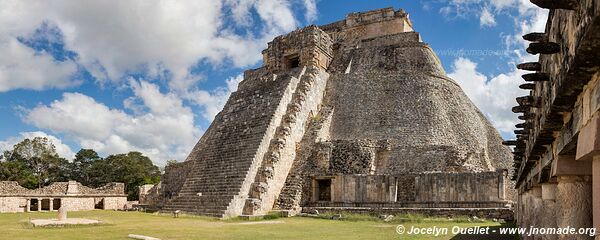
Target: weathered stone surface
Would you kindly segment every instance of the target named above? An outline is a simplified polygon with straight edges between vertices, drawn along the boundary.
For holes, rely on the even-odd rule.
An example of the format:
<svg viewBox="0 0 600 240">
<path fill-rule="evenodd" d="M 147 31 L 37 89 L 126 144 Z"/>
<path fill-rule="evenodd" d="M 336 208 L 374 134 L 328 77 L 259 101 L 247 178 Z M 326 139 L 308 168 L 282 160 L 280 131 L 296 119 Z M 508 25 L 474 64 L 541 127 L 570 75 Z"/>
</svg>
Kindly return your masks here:
<svg viewBox="0 0 600 240">
<path fill-rule="evenodd" d="M 535 88 L 535 84 L 531 83 L 525 83 L 527 84 L 523 84 L 518 87 L 521 89 L 529 89 L 527 90 L 533 89 Z"/>
<path fill-rule="evenodd" d="M 577 228 L 588 228 L 592 227 L 592 206 L 591 202 L 592 196 L 591 181 L 591 177 L 567 176 L 562 176 L 558 178 L 558 183 L 556 191 L 556 209 L 557 211 L 556 216 L 557 226 L 562 228 L 567 226 Z M 565 234 L 559 236 L 559 239 L 593 239 L 594 237 L 583 235 L 577 235 Z M 535 218 L 535 215 L 531 215 L 530 218 Z"/>
<path fill-rule="evenodd" d="M 520 192 L 518 210 L 519 225 L 525 227 L 531 226 L 527 219 L 539 218 L 547 219 L 540 224 L 545 226 L 563 226 L 592 227 L 592 214 L 595 226 L 600 226 L 600 211 L 593 211 L 600 202 L 600 191 L 593 191 L 589 179 L 599 179 L 600 176 L 592 163 L 592 159 L 598 159 L 600 154 L 598 127 L 598 116 L 600 108 L 600 63 L 597 56 L 600 51 L 600 0 L 562 1 L 531 1 L 542 7 L 554 9 L 550 11 L 544 32 L 523 37 L 533 42 L 527 52 L 542 53 L 539 59 L 540 67 L 538 71 L 548 75 L 548 80 L 526 86 L 531 90 L 530 95 L 537 99 L 540 104 L 538 108 L 533 109 L 529 116 L 519 118 L 525 120 L 529 133 L 521 138 L 524 144 L 515 155 L 515 179 Z M 530 190 L 540 184 L 544 186 L 557 183 L 554 200 L 543 197 L 543 212 L 532 212 L 535 207 L 527 200 Z M 590 235 L 564 235 L 558 239 L 591 239 Z M 594 189 L 600 189 L 600 183 L 594 183 Z M 554 225 L 550 219 L 556 219 Z M 575 9 L 570 11 L 563 9 Z"/>
<path fill-rule="evenodd" d="M 525 81 L 530 82 L 549 81 L 549 75 L 546 73 L 530 73 L 522 75 L 522 77 Z"/>
<path fill-rule="evenodd" d="M 428 45 L 422 42 L 404 11 L 388 8 L 361 13 L 351 13 L 344 20 L 323 26 L 309 26 L 275 38 L 263 52 L 264 66 L 246 71 L 242 82 L 187 158 L 188 171 L 167 169 L 169 173 L 182 172 L 182 179 L 162 183 L 173 190 L 158 190 L 158 195 L 169 197 L 163 209 L 169 211 L 177 209 L 187 212 L 221 217 L 264 214 L 274 207 L 295 213 L 318 197 L 327 203 L 338 200 L 358 203 L 416 201 L 420 187 L 434 184 L 416 184 L 417 177 L 430 172 L 463 173 L 487 190 L 459 199 L 461 188 L 461 178 L 450 174 L 442 178 L 453 193 L 442 193 L 437 197 L 458 206 L 467 199 L 503 206 L 513 198 L 514 192 L 503 190 L 513 185 L 497 170 L 510 168 L 510 150 L 501 144 L 500 135 L 467 97 L 455 81 L 447 77 L 437 57 Z M 482 197 L 485 191 L 495 197 Z M 317 187 L 322 194 L 314 193 Z"/>
<path fill-rule="evenodd" d="M 548 40 L 548 35 L 545 33 L 535 32 L 533 33 L 529 33 L 522 36 L 524 40 L 535 42 L 547 42 Z"/>
<path fill-rule="evenodd" d="M 66 207 L 62 206 L 58 209 L 58 220 L 61 221 L 65 221 L 67 218 L 67 212 Z"/>
<path fill-rule="evenodd" d="M 528 53 L 533 54 L 552 54 L 557 53 L 560 51 L 560 47 L 557 43 L 549 42 L 539 42 L 537 43 L 533 42 L 535 43 L 530 43 L 528 48 L 526 50 Z"/>
<path fill-rule="evenodd" d="M 516 66 L 517 68 L 518 69 L 532 71 L 540 71 L 541 69 L 541 64 L 538 62 L 527 62 L 525 63 L 521 63 Z"/>
<path fill-rule="evenodd" d="M 0 181 L 0 212 L 50 211 L 57 210 L 62 207 L 69 211 L 92 210 L 96 208 L 105 209 L 124 209 L 127 202 L 124 185 L 123 183 L 111 183 L 95 189 L 84 186 L 79 183 L 74 181 L 64 182 L 55 182 L 48 186 L 36 189 L 27 189 L 19 186 L 17 182 L 11 181 Z M 34 206 L 31 205 L 35 202 Z"/>
</svg>

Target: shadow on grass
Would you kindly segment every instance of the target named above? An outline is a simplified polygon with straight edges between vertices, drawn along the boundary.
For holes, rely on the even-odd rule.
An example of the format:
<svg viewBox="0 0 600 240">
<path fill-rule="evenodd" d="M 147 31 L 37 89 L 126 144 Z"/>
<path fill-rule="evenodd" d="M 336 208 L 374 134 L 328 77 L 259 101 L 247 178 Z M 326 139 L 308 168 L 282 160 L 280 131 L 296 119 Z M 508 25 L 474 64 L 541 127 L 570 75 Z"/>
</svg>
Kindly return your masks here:
<svg viewBox="0 0 600 240">
<path fill-rule="evenodd" d="M 521 238 L 516 234 L 512 235 L 504 234 L 500 234 L 500 228 L 513 228 L 517 226 L 512 222 L 505 222 L 498 226 L 490 226 L 490 230 L 489 230 L 488 234 L 458 234 L 450 240 L 478 240 L 482 239 L 497 240 L 517 240 Z M 476 227 L 471 227 L 464 230 L 466 231 L 467 229 L 476 230 Z"/>
</svg>

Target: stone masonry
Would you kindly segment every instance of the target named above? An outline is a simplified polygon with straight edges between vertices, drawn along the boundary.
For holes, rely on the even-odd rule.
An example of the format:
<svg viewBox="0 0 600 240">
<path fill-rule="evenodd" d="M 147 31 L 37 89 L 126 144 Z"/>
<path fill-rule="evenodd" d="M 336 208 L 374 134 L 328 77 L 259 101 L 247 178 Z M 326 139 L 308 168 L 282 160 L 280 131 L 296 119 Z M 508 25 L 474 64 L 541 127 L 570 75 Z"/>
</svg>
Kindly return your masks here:
<svg viewBox="0 0 600 240">
<path fill-rule="evenodd" d="M 596 237 L 588 232 L 574 234 L 523 236 L 524 239 L 600 239 L 598 232 L 600 228 L 600 0 L 571 1 L 567 0 L 548 1 L 530 0 L 541 8 L 550 9 L 544 32 L 528 33 L 522 37 L 530 42 L 526 52 L 540 56 L 538 61 L 518 64 L 517 68 L 528 71 L 523 77 L 524 83 L 520 88 L 529 90 L 529 94 L 516 99 L 517 105 L 512 109 L 523 122 L 517 124 L 516 139 L 505 141 L 505 145 L 514 145 L 514 178 L 519 195 L 516 208 L 516 217 L 518 225 L 525 227 L 550 228 L 551 227 L 585 229 L 595 228 Z"/>
<path fill-rule="evenodd" d="M 78 211 L 98 209 L 124 209 L 127 202 L 124 185 L 123 183 L 110 183 L 102 187 L 94 189 L 84 186 L 79 183 L 74 181 L 64 182 L 57 182 L 45 187 L 31 190 L 21 187 L 16 181 L 0 181 L 0 212 L 20 212 L 43 211 L 55 211 L 62 207 L 66 210 L 71 211 Z"/>
<path fill-rule="evenodd" d="M 143 204 L 155 205 L 165 211 L 181 210 L 188 213 L 222 217 L 245 215 L 262 215 L 274 210 L 295 214 L 304 208 L 363 207 L 375 209 L 384 206 L 400 209 L 405 207 L 418 208 L 480 209 L 487 212 L 500 211 L 504 217 L 515 195 L 511 190 L 513 185 L 506 177 L 511 158 L 509 148 L 502 146 L 500 136 L 454 81 L 446 76 L 438 58 L 413 29 L 407 13 L 388 8 L 360 13 L 351 13 L 344 20 L 322 26 L 309 26 L 275 38 L 263 52 L 263 67 L 244 72 L 244 79 L 184 162 L 169 166 L 160 185 L 144 188 Z M 432 186 L 437 192 L 423 195 Z"/>
</svg>

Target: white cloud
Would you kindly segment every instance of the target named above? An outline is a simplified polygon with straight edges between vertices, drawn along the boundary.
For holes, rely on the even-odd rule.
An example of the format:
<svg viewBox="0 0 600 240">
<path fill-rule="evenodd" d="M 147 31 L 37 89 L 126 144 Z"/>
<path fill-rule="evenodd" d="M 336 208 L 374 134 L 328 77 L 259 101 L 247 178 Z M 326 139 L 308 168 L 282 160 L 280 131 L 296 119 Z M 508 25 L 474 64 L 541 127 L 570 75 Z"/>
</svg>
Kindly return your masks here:
<svg viewBox="0 0 600 240">
<path fill-rule="evenodd" d="M 306 9 L 305 18 L 308 22 L 312 22 L 317 19 L 317 11 L 316 0 L 304 0 L 304 4 Z"/>
<path fill-rule="evenodd" d="M 519 122 L 515 114 L 512 113 L 511 108 L 516 105 L 515 98 L 520 96 L 527 95 L 527 92 L 518 88 L 519 85 L 523 83 L 520 77 L 523 72 L 519 70 L 497 75 L 490 79 L 478 71 L 476 63 L 466 58 L 459 58 L 454 61 L 451 72 L 447 75 L 459 83 L 467 95 L 487 117 L 497 129 L 507 134 L 511 134 L 515 124 Z"/>
<path fill-rule="evenodd" d="M 490 3 L 492 5 L 497 9 L 500 10 L 504 9 L 509 8 L 515 5 L 515 2 L 519 0 L 491 0 Z M 530 0 L 526 0 L 524 1 L 528 1 Z"/>
<path fill-rule="evenodd" d="M 76 86 L 82 82 L 72 77 L 79 65 L 86 68 L 102 85 L 119 83 L 120 89 L 131 89 L 134 94 L 122 103 L 131 113 L 98 102 L 94 99 L 81 93 L 64 93 L 62 98 L 47 104 L 42 104 L 26 111 L 23 120 L 39 128 L 62 134 L 77 143 L 82 147 L 93 148 L 103 155 L 137 150 L 149 155 L 159 164 L 168 159 L 183 159 L 200 136 L 200 131 L 194 124 L 194 113 L 181 100 L 189 101 L 202 107 L 201 117 L 211 120 L 222 108 L 231 92 L 237 90 L 237 84 L 243 79 L 242 75 L 228 79 L 225 87 L 219 87 L 211 91 L 203 90 L 200 85 L 204 73 L 190 70 L 200 63 L 206 63 L 217 69 L 225 64 L 240 67 L 256 64 L 261 60 L 261 51 L 273 37 L 295 29 L 299 23 L 294 15 L 290 0 L 226 0 L 204 1 L 91 1 L 81 2 L 61 0 L 50 2 L 6 0 L 0 2 L 0 38 L 0 92 L 18 89 L 33 89 L 64 88 Z M 56 61 L 48 52 L 37 52 L 16 39 L 30 37 L 44 24 L 52 25 L 61 34 L 61 38 L 55 39 L 77 55 L 73 60 Z M 166 89 L 161 93 L 159 86 L 145 81 L 137 81 L 128 77 L 133 73 L 166 80 Z M 314 2 L 306 0 L 304 6 L 307 20 L 314 20 L 316 13 Z M 234 24 L 224 25 L 228 20 L 233 20 Z"/>
<path fill-rule="evenodd" d="M 484 8 L 480 16 L 480 26 L 484 26 L 482 27 L 489 26 L 495 26 L 496 24 L 495 18 L 488 8 Z"/>
<path fill-rule="evenodd" d="M 439 12 L 450 18 L 456 17 L 463 18 L 467 18 L 473 16 L 478 16 L 480 20 L 480 25 L 485 26 L 494 26 L 495 21 L 493 12 L 497 14 L 505 14 L 514 17 L 511 12 L 515 9 L 518 13 L 517 19 L 522 19 L 530 15 L 531 11 L 539 10 L 540 9 L 529 1 L 531 0 L 449 0 L 444 6 L 439 9 Z"/>
<path fill-rule="evenodd" d="M 231 93 L 236 91 L 239 83 L 243 80 L 243 75 L 242 74 L 232 77 L 226 80 L 227 86 L 226 88 L 222 87 L 216 89 L 212 91 L 199 90 L 187 93 L 186 98 L 193 100 L 197 104 L 204 108 L 202 114 L 204 118 L 210 121 L 220 112 L 228 99 Z"/>
<path fill-rule="evenodd" d="M 75 141 L 83 148 L 91 148 L 104 155 L 134 151 L 139 151 L 149 156 L 156 163 L 162 165 L 169 159 L 183 160 L 200 136 L 200 131 L 194 124 L 194 116 L 191 109 L 183 105 L 182 101 L 173 93 L 161 93 L 158 86 L 144 81 L 129 80 L 135 97 L 128 99 L 128 105 L 141 110 L 133 115 L 117 109 L 112 109 L 88 96 L 78 93 L 64 93 L 62 100 L 57 100 L 48 105 L 41 105 L 25 112 L 24 120 L 40 128 L 64 134 Z"/>
<path fill-rule="evenodd" d="M 0 37 L 0 75 L 0 93 L 15 89 L 25 89 L 42 90 L 52 88 L 64 88 L 77 85 L 81 82 L 70 78 L 77 70 L 76 64 L 70 60 L 62 62 L 53 60 L 53 57 L 46 53 L 36 54 L 36 52 L 15 39 L 8 39 Z"/>
<path fill-rule="evenodd" d="M 298 24 L 292 12 L 292 4 L 284 0 L 237 0 L 193 1 L 87 1 L 83 3 L 75 1 L 56 1 L 48 2 L 12 0 L 0 1 L 0 26 L 9 26 L 0 29 L 0 49 L 12 39 L 30 34 L 44 22 L 51 24 L 59 29 L 64 36 L 65 47 L 78 54 L 77 62 L 85 67 L 98 79 L 103 82 L 111 80 L 118 81 L 125 79 L 130 72 L 141 72 L 151 74 L 159 74 L 164 70 L 170 71 L 172 77 L 169 85 L 172 89 L 185 90 L 195 85 L 202 77 L 189 72 L 199 61 L 208 61 L 216 65 L 229 58 L 236 67 L 242 67 L 260 62 L 260 51 L 266 46 L 266 42 L 279 34 L 293 30 Z M 72 62 L 67 62 L 62 66 L 49 66 L 43 72 L 57 72 L 56 77 L 48 81 L 55 83 L 57 78 L 66 79 L 67 73 L 73 73 Z M 20 80 L 11 75 L 0 79 L 5 91 L 18 88 Z M 224 26 L 228 8 L 233 13 L 232 17 L 237 26 L 248 27 L 245 31 L 233 31 L 230 26 Z M 28 73 L 28 66 L 16 66 L 21 73 Z M 260 22 L 249 23 L 253 13 L 259 17 Z M 59 82 L 48 86 L 66 87 L 70 84 Z M 15 65 L 0 61 L 0 69 Z M 25 85 L 21 87 L 37 89 L 41 87 Z M 308 13 L 314 9 L 307 8 Z M 252 34 L 257 31 L 259 35 Z"/>
<path fill-rule="evenodd" d="M 498 129 L 506 136 L 514 135 L 515 124 L 519 122 L 516 114 L 512 113 L 511 108 L 517 104 L 514 98 L 530 94 L 526 91 L 517 87 L 524 82 L 520 76 L 527 72 L 516 69 L 515 64 L 523 62 L 537 61 L 538 57 L 526 53 L 525 49 L 529 43 L 522 39 L 522 35 L 532 32 L 543 32 L 548 15 L 548 11 L 537 7 L 528 0 L 494 0 L 490 1 L 476 0 L 452 0 L 449 4 L 440 10 L 442 13 L 449 14 L 454 13 L 458 16 L 466 16 L 470 14 L 477 14 L 480 9 L 480 26 L 494 26 L 496 22 L 492 11 L 498 14 L 513 14 L 506 11 L 511 10 L 517 13 L 514 32 L 504 37 L 504 43 L 506 50 L 514 53 L 510 58 L 508 63 L 512 70 L 489 77 L 481 73 L 477 68 L 477 63 L 469 59 L 460 57 L 454 60 L 449 76 L 459 83 L 469 97 L 494 125 Z"/>
<path fill-rule="evenodd" d="M 74 158 L 75 154 L 68 145 L 64 144 L 60 139 L 52 135 L 47 134 L 44 132 L 38 131 L 33 132 L 21 132 L 18 136 L 10 137 L 3 141 L 0 141 L 0 152 L 7 150 L 12 150 L 14 145 L 20 142 L 25 139 L 32 139 L 36 137 L 46 137 L 56 148 L 58 155 L 69 160 Z"/>
</svg>

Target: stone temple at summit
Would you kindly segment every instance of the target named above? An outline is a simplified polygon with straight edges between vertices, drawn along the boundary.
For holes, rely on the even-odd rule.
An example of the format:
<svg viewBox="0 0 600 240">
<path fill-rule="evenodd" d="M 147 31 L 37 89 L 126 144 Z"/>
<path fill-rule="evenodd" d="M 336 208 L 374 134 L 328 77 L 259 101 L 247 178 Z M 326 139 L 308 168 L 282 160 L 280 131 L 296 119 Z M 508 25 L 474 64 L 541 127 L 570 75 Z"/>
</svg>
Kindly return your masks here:
<svg viewBox="0 0 600 240">
<path fill-rule="evenodd" d="M 322 26 L 308 26 L 273 39 L 263 53 L 263 65 L 259 68 L 245 71 L 244 79 L 184 162 L 167 166 L 160 184 L 142 191 L 141 203 L 155 206 L 165 211 L 179 210 L 187 213 L 222 217 L 264 215 L 271 211 L 280 211 L 289 215 L 312 210 L 384 211 L 397 212 L 422 209 L 425 214 L 446 214 L 453 211 L 462 214 L 505 216 L 511 215 L 511 204 L 514 198 L 513 183 L 508 179 L 513 157 L 496 130 L 468 98 L 457 83 L 446 75 L 437 56 L 414 30 L 406 12 L 389 8 L 350 14 L 343 20 Z"/>
</svg>

